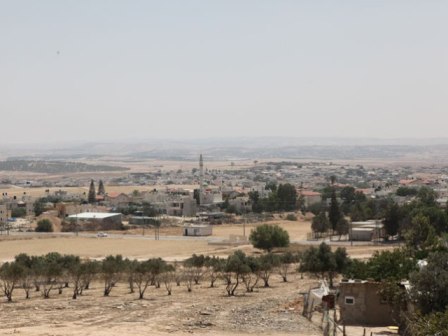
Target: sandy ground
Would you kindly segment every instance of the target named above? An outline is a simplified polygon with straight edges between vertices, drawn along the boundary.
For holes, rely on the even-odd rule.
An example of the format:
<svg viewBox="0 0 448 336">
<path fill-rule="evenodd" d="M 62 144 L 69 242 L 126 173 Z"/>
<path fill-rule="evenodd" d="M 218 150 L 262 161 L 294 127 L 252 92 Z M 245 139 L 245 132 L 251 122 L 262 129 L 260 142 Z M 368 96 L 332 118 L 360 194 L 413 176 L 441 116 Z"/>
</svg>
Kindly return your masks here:
<svg viewBox="0 0 448 336">
<path fill-rule="evenodd" d="M 85 258 L 101 258 L 110 254 L 121 254 L 126 257 L 131 258 L 144 259 L 154 257 L 161 257 L 167 260 L 182 260 L 190 256 L 194 253 L 198 254 L 219 255 L 224 256 L 239 248 L 249 252 L 253 250 L 249 244 L 237 247 L 209 245 L 206 239 L 202 238 L 197 240 L 154 240 L 154 231 L 150 229 L 137 229 L 123 232 L 119 231 L 114 232 L 117 236 L 105 238 L 70 236 L 66 237 L 47 235 L 37 235 L 29 237 L 0 235 L 0 261 L 12 260 L 18 253 L 27 253 L 31 255 L 39 255 L 51 252 L 58 252 L 62 254 L 75 254 Z M 244 225 L 240 224 L 230 225 L 214 225 L 212 238 L 228 239 L 230 235 L 241 235 L 245 232 L 248 237 L 251 230 L 262 223 L 255 224 L 251 223 Z M 271 224 L 277 224 L 289 232 L 291 241 L 305 241 L 307 233 L 310 229 L 310 222 L 302 221 L 272 221 Z M 349 242 L 333 242 L 333 247 L 341 246 L 346 248 L 351 257 L 364 259 L 369 258 L 377 250 L 390 249 L 394 246 L 372 245 L 350 246 Z M 182 236 L 182 227 L 167 227 L 160 230 L 160 236 Z M 298 250 L 306 249 L 309 244 L 293 243 Z M 129 237 L 129 235 L 138 235 L 138 237 Z M 316 245 L 321 242 L 312 242 Z"/>
</svg>

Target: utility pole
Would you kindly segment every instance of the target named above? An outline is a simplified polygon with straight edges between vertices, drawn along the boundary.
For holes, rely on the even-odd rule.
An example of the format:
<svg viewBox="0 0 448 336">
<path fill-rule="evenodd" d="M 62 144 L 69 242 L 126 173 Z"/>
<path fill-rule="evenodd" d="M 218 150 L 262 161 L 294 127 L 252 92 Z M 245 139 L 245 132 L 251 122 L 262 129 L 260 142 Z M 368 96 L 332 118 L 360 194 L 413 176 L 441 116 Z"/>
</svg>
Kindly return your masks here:
<svg viewBox="0 0 448 336">
<path fill-rule="evenodd" d="M 76 215 L 75 231 L 75 235 L 78 236 L 79 232 L 78 234 L 79 229 L 78 224 L 79 226 L 78 219 L 78 212 Z"/>
<path fill-rule="evenodd" d="M 352 232 L 353 228 L 353 224 L 351 220 L 350 221 L 350 234 L 349 232 L 351 246 L 353 246 L 353 234 Z"/>
</svg>

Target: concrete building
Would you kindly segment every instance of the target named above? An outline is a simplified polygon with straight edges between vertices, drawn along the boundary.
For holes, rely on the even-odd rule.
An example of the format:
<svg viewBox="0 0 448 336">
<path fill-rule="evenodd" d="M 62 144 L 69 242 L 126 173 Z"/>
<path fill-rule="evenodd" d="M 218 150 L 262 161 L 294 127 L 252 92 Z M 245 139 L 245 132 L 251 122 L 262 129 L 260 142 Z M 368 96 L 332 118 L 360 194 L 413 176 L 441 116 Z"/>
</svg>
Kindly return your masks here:
<svg viewBox="0 0 448 336">
<path fill-rule="evenodd" d="M 78 229 L 93 230 L 118 230 L 122 228 L 122 213 L 112 213 L 90 212 L 86 212 L 68 216 L 67 218 L 71 224 L 77 224 Z"/>
<path fill-rule="evenodd" d="M 192 225 L 186 226 L 184 227 L 183 231 L 183 235 L 186 236 L 208 236 L 212 235 L 212 226 L 208 225 L 190 224 Z"/>
<path fill-rule="evenodd" d="M 157 218 L 145 216 L 131 216 L 133 217 L 129 218 L 129 224 L 136 225 L 154 225 L 158 223 L 159 221 Z"/>
<path fill-rule="evenodd" d="M 9 216 L 8 215 L 8 210 L 6 204 L 0 204 L 0 226 L 5 225 Z"/>
<path fill-rule="evenodd" d="M 392 325 L 396 325 L 399 317 L 396 311 L 394 311 L 390 305 L 382 299 L 379 293 L 382 283 L 365 281 L 349 280 L 340 283 L 339 288 L 338 304 L 340 308 L 340 316 L 346 325 L 385 326 Z"/>
<path fill-rule="evenodd" d="M 129 203 L 131 200 L 129 196 L 123 193 L 119 193 L 113 192 L 105 195 L 104 199 L 105 203 L 112 207 L 126 207 L 130 204 Z"/>
<path fill-rule="evenodd" d="M 249 197 L 245 196 L 240 196 L 229 200 L 229 206 L 230 206 L 234 207 L 235 211 L 240 214 L 243 213 L 248 213 L 252 211 L 252 205 Z"/>
<path fill-rule="evenodd" d="M 310 205 L 321 203 L 322 201 L 322 197 L 320 193 L 318 192 L 307 190 L 299 190 L 299 196 L 302 196 L 304 201 L 304 206 L 307 207 L 312 206 Z"/>
</svg>

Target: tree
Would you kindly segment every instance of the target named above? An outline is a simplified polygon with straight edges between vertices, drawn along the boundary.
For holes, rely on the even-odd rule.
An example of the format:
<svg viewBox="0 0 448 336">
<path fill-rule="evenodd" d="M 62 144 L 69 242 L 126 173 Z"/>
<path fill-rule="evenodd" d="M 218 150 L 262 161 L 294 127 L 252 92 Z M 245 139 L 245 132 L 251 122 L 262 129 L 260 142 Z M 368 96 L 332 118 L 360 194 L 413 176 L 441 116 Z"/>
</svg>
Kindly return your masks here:
<svg viewBox="0 0 448 336">
<path fill-rule="evenodd" d="M 53 226 L 49 219 L 43 219 L 39 221 L 38 220 L 37 226 L 35 230 L 37 232 L 53 232 Z"/>
<path fill-rule="evenodd" d="M 435 230 L 437 234 L 448 231 L 448 217 L 446 212 L 436 206 L 432 206 L 420 205 L 417 203 L 413 209 L 410 214 L 411 218 L 415 217 L 417 215 L 422 215 L 428 218 L 430 224 Z"/>
<path fill-rule="evenodd" d="M 271 253 L 267 253 L 259 257 L 259 269 L 260 277 L 264 282 L 264 287 L 269 287 L 269 280 L 272 273 L 277 266 L 279 266 L 280 262 L 279 257 Z"/>
<path fill-rule="evenodd" d="M 96 202 L 96 196 L 94 180 L 92 179 L 90 183 L 88 195 L 88 203 L 92 203 L 91 204 Z"/>
<path fill-rule="evenodd" d="M 420 257 L 424 257 L 427 253 L 429 249 L 435 245 L 436 241 L 436 236 L 434 228 L 430 224 L 428 217 L 420 214 L 415 216 L 412 220 L 412 225 L 410 229 L 405 233 L 405 238 L 406 244 L 410 250 L 412 250 L 418 253 Z"/>
<path fill-rule="evenodd" d="M 165 265 L 163 272 L 160 276 L 162 281 L 164 284 L 167 291 L 167 295 L 171 295 L 172 291 L 172 286 L 173 282 L 175 279 L 175 267 L 172 265 L 167 265 L 169 264 Z"/>
<path fill-rule="evenodd" d="M 391 205 L 387 207 L 386 214 L 386 216 L 384 220 L 384 227 L 387 235 L 390 236 L 395 236 L 398 232 L 400 220 L 400 210 L 399 206 L 395 203 L 392 203 Z"/>
<path fill-rule="evenodd" d="M 37 257 L 36 262 L 36 269 L 39 280 L 42 287 L 42 293 L 44 298 L 47 299 L 50 297 L 50 293 L 52 290 L 60 281 L 63 270 L 61 261 L 62 257 L 59 253 L 52 252 L 42 257 Z"/>
<path fill-rule="evenodd" d="M 277 183 L 275 181 L 271 181 L 267 183 L 266 182 L 265 190 L 271 190 L 272 192 L 276 192 L 277 190 Z"/>
<path fill-rule="evenodd" d="M 443 312 L 436 312 L 425 315 L 418 314 L 412 319 L 408 325 L 408 330 L 410 331 L 410 335 L 421 336 L 435 335 L 440 336 L 448 336 L 448 309 Z"/>
<path fill-rule="evenodd" d="M 147 202 L 143 202 L 143 206 L 142 211 L 143 211 L 143 215 L 149 217 L 154 217 L 158 215 L 159 213 L 155 207 L 151 204 Z"/>
<path fill-rule="evenodd" d="M 193 254 L 190 258 L 185 261 L 185 267 L 187 267 L 191 268 L 193 279 L 195 284 L 198 285 L 200 281 L 204 275 L 206 271 L 206 259 L 204 255 L 199 255 Z"/>
<path fill-rule="evenodd" d="M 337 179 L 335 175 L 331 175 L 330 178 L 330 182 L 332 186 L 334 185 Z"/>
<path fill-rule="evenodd" d="M 337 223 L 336 227 L 336 231 L 339 236 L 339 241 L 342 235 L 347 235 L 349 232 L 349 222 L 342 216 L 341 216 Z"/>
<path fill-rule="evenodd" d="M 263 210 L 263 206 L 261 201 L 260 196 L 258 191 L 250 191 L 248 194 L 249 197 L 251 202 L 252 207 L 252 211 L 257 213 L 261 213 Z"/>
<path fill-rule="evenodd" d="M 124 269 L 126 273 L 129 286 L 130 293 L 134 293 L 134 287 L 135 275 L 136 269 L 139 264 L 140 263 L 136 260 L 129 260 L 127 257 L 124 261 Z"/>
<path fill-rule="evenodd" d="M 428 187 L 421 187 L 418 192 L 417 197 L 420 200 L 421 204 L 428 206 L 436 206 L 437 204 L 436 200 L 438 196 L 437 193 L 432 188 Z"/>
<path fill-rule="evenodd" d="M 212 257 L 207 257 L 205 263 L 206 268 L 207 266 L 210 282 L 210 287 L 213 288 L 215 284 L 216 281 L 220 275 L 223 270 L 224 264 L 224 260 L 214 256 Z"/>
<path fill-rule="evenodd" d="M 422 313 L 427 314 L 433 312 L 445 312 L 448 305 L 448 297 L 447 293 L 448 283 L 448 251 L 437 251 L 429 255 L 427 259 L 427 265 L 423 267 L 420 271 L 412 273 L 410 280 L 412 287 L 411 293 Z"/>
<path fill-rule="evenodd" d="M 313 232 L 323 233 L 328 231 L 330 224 L 325 212 L 321 211 L 318 215 L 313 218 L 311 226 Z"/>
<path fill-rule="evenodd" d="M 121 255 L 113 256 L 110 255 L 105 258 L 102 263 L 102 275 L 104 282 L 104 296 L 109 296 L 112 289 L 116 283 L 120 279 L 122 271 L 123 271 L 124 263 L 123 259 Z"/>
<path fill-rule="evenodd" d="M 13 209 L 11 213 L 11 217 L 17 218 L 21 217 L 25 217 L 26 215 L 26 209 L 22 207 L 18 207 L 14 209 Z"/>
<path fill-rule="evenodd" d="M 242 280 L 244 274 L 250 272 L 250 268 L 248 266 L 245 261 L 246 257 L 242 251 L 238 250 L 228 257 L 225 264 L 223 272 L 223 277 L 226 283 L 226 291 L 228 296 L 234 296 L 235 292 Z M 235 279 L 235 281 L 232 280 Z"/>
<path fill-rule="evenodd" d="M 350 217 L 352 221 L 363 221 L 367 219 L 368 219 L 369 216 L 367 214 L 367 207 L 362 203 L 357 202 L 353 204 L 350 209 Z"/>
<path fill-rule="evenodd" d="M 33 208 L 35 216 L 40 216 L 45 210 L 45 203 L 43 199 L 41 198 L 40 198 L 35 201 Z"/>
<path fill-rule="evenodd" d="M 277 225 L 272 225 L 264 224 L 257 227 L 251 231 L 249 238 L 254 247 L 265 250 L 269 252 L 274 248 L 279 247 L 285 247 L 289 246 L 289 233 Z"/>
<path fill-rule="evenodd" d="M 101 267 L 100 262 L 93 260 L 87 260 L 82 263 L 82 269 L 83 267 L 82 276 L 82 283 L 83 289 L 88 290 L 91 282 L 99 272 Z"/>
<path fill-rule="evenodd" d="M 344 272 L 343 273 L 344 277 L 351 279 L 365 279 L 369 278 L 369 273 L 368 266 L 367 262 L 362 261 L 358 259 L 352 259 L 354 260 L 350 260 Z"/>
<path fill-rule="evenodd" d="M 8 263 L 8 262 L 3 264 L 0 268 L 0 278 L 2 281 L 2 286 L 3 292 L 9 302 L 13 301 L 12 300 L 12 295 L 15 288 L 19 285 L 23 272 L 23 268 L 18 263 L 14 262 Z"/>
<path fill-rule="evenodd" d="M 330 206 L 329 211 L 329 216 L 328 214 L 330 224 L 333 231 L 336 231 L 337 224 L 341 217 L 341 215 L 338 202 L 336 196 L 336 191 L 333 189 L 331 196 Z"/>
<path fill-rule="evenodd" d="M 292 185 L 288 183 L 284 184 L 280 184 L 278 187 L 277 192 L 278 201 L 279 205 L 279 210 L 288 211 L 296 210 L 297 208 L 297 193 L 296 188 Z"/>
<path fill-rule="evenodd" d="M 350 264 L 351 259 L 348 257 L 347 252 L 345 248 L 338 247 L 334 252 L 334 256 L 336 265 L 335 271 L 338 273 L 344 273 Z"/>
<path fill-rule="evenodd" d="M 100 195 L 104 196 L 106 193 L 103 181 L 100 179 L 99 181 L 98 190 L 97 194 Z"/>
<path fill-rule="evenodd" d="M 20 280 L 21 287 L 25 292 L 25 298 L 28 299 L 30 298 L 30 291 L 33 287 L 33 281 L 32 262 L 32 258 L 26 254 L 25 253 L 21 253 L 21 254 L 15 256 L 15 263 L 21 266 L 23 270 L 22 276 Z"/>
<path fill-rule="evenodd" d="M 135 270 L 134 280 L 139 292 L 139 299 L 143 299 L 146 291 L 151 282 L 152 264 L 150 261 L 145 261 L 141 262 L 138 262 L 138 264 Z"/>
<path fill-rule="evenodd" d="M 253 292 L 254 289 L 258 282 L 260 278 L 261 271 L 260 259 L 255 257 L 250 256 L 245 258 L 245 263 L 247 266 L 242 274 L 242 281 L 244 284 L 246 288 L 246 292 Z"/>
<path fill-rule="evenodd" d="M 355 200 L 355 195 L 356 191 L 354 187 L 350 186 L 345 186 L 347 187 L 342 188 L 340 192 L 340 196 L 344 203 L 350 204 L 351 203 Z"/>
<path fill-rule="evenodd" d="M 291 268 L 291 265 L 295 263 L 297 260 L 296 256 L 294 255 L 290 252 L 287 252 L 279 256 L 279 262 L 278 271 L 283 280 L 283 282 L 287 282 L 288 281 L 287 277 L 289 272 Z"/>
<path fill-rule="evenodd" d="M 376 281 L 381 281 L 386 280 L 398 282 L 404 279 L 408 279 L 411 273 L 416 270 L 416 260 L 410 257 L 404 249 L 395 249 L 391 251 L 376 251 L 370 259 L 366 262 L 352 259 L 343 274 L 351 278 L 362 279 L 373 279 Z"/>
<path fill-rule="evenodd" d="M 418 194 L 418 190 L 417 188 L 407 187 L 405 186 L 401 186 L 397 188 L 396 193 L 397 196 L 405 197 L 408 196 L 415 196 Z"/>
<path fill-rule="evenodd" d="M 83 266 L 78 256 L 71 256 L 74 257 L 69 259 L 71 259 L 67 265 L 67 270 L 70 281 L 71 281 L 73 290 L 72 299 L 77 299 L 78 295 L 81 295 L 84 288 L 83 286 L 82 279 L 83 274 L 86 269 Z"/>
<path fill-rule="evenodd" d="M 333 253 L 329 245 L 323 243 L 320 244 L 318 248 L 311 247 L 303 253 L 301 263 L 299 269 L 300 272 L 310 272 L 319 275 L 323 278 L 327 275 L 330 282 L 330 287 L 333 287 L 333 279 L 336 273 L 344 273 L 350 261 L 347 255 L 345 248 L 339 248 Z"/>
<path fill-rule="evenodd" d="M 149 259 L 149 261 L 151 265 L 151 284 L 156 286 L 156 288 L 160 288 L 160 274 L 162 274 L 166 268 L 167 265 L 165 261 L 160 258 L 151 258 L 153 259 Z"/>
</svg>

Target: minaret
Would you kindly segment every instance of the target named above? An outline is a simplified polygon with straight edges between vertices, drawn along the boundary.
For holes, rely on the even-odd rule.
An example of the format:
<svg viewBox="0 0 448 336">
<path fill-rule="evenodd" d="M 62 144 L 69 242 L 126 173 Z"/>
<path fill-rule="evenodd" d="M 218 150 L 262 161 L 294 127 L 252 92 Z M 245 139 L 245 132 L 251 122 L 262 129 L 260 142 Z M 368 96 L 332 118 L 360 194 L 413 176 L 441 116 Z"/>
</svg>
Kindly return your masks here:
<svg viewBox="0 0 448 336">
<path fill-rule="evenodd" d="M 203 193 L 204 175 L 203 162 L 203 158 L 202 154 L 200 154 L 199 165 L 200 174 L 199 183 L 200 183 L 199 190 L 199 204 L 202 205 L 203 203 Z"/>
</svg>

